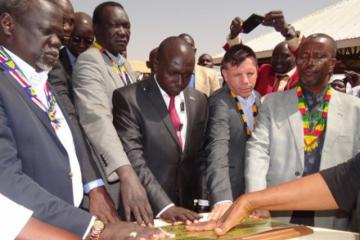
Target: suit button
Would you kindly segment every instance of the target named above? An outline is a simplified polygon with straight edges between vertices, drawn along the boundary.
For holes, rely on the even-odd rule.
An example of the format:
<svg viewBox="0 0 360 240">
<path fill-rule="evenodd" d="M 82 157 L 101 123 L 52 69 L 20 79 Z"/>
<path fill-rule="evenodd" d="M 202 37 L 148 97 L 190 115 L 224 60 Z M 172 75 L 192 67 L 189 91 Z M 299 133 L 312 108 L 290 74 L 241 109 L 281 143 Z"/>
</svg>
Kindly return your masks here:
<svg viewBox="0 0 360 240">
<path fill-rule="evenodd" d="M 72 178 L 74 176 L 73 172 L 70 171 L 68 174 L 69 178 Z"/>
<path fill-rule="evenodd" d="M 296 177 L 300 176 L 300 172 L 298 171 L 296 171 L 295 174 L 295 176 L 298 176 Z"/>
</svg>

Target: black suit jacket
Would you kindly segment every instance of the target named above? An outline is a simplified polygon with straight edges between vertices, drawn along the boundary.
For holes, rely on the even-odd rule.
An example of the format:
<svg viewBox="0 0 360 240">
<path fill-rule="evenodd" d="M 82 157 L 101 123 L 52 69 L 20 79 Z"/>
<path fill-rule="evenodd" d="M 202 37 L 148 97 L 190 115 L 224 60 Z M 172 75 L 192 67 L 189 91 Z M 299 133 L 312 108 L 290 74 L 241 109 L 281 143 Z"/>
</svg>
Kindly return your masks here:
<svg viewBox="0 0 360 240">
<path fill-rule="evenodd" d="M 83 236 L 92 216 L 84 211 L 73 206 L 73 198 L 69 159 L 66 151 L 57 136 L 46 115 L 26 94 L 20 85 L 5 71 L 1 67 L 0 75 L 0 191 L 14 201 L 34 211 L 34 217 L 52 225 L 65 229 L 79 236 Z M 87 161 L 83 147 L 81 134 L 79 130 L 71 121 L 59 101 L 58 101 L 72 133 L 77 154 L 83 173 L 83 183 L 96 179 L 98 175 Z"/>
<path fill-rule="evenodd" d="M 73 105 L 74 101 L 74 96 L 72 82 L 72 66 L 70 62 L 69 57 L 66 50 L 66 47 L 63 47 L 59 52 L 59 59 L 55 65 L 49 73 L 49 81 L 52 85 L 59 96 L 65 95 L 69 98 L 71 102 L 63 101 L 63 105 L 66 109 L 70 115 L 74 113 L 75 115 L 75 110 Z"/>
<path fill-rule="evenodd" d="M 113 97 L 113 106 L 114 124 L 122 141 L 125 150 L 133 167 L 137 173 L 146 190 L 154 212 L 157 213 L 172 202 L 179 206 L 181 206 L 192 209 L 193 203 L 193 199 L 199 197 L 201 190 L 200 173 L 199 150 L 202 144 L 207 118 L 208 109 L 206 96 L 201 93 L 193 89 L 187 88 L 184 90 L 185 102 L 188 123 L 185 147 L 183 153 L 178 143 L 176 133 L 171 122 L 167 109 L 158 87 L 153 77 L 148 79 L 126 87 L 115 90 Z"/>
<path fill-rule="evenodd" d="M 245 181 L 244 176 L 245 164 L 245 149 L 247 138 L 244 132 L 243 123 L 241 119 L 241 115 L 237 109 L 236 101 L 231 97 L 229 87 L 225 85 L 213 94 L 209 99 L 209 118 L 206 133 L 206 139 L 204 155 L 207 165 L 206 171 L 208 192 L 211 205 L 217 202 L 225 200 L 234 200 L 239 196 L 245 192 Z M 256 105 L 260 107 L 260 96 L 256 91 Z"/>
</svg>

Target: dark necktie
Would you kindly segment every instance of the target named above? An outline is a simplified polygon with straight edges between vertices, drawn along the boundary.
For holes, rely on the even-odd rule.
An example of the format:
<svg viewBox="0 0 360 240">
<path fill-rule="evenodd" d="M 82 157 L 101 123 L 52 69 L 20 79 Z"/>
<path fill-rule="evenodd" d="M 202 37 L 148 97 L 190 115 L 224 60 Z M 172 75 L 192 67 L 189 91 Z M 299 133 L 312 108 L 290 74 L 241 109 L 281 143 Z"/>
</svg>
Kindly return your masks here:
<svg viewBox="0 0 360 240">
<path fill-rule="evenodd" d="M 177 112 L 176 113 L 175 102 L 175 96 L 168 96 L 170 97 L 170 101 L 168 110 L 170 118 L 172 122 L 172 124 L 176 132 L 178 140 L 179 145 L 182 150 L 183 145 L 182 142 L 181 132 L 180 134 L 181 128 L 181 124 L 179 116 Z"/>
</svg>

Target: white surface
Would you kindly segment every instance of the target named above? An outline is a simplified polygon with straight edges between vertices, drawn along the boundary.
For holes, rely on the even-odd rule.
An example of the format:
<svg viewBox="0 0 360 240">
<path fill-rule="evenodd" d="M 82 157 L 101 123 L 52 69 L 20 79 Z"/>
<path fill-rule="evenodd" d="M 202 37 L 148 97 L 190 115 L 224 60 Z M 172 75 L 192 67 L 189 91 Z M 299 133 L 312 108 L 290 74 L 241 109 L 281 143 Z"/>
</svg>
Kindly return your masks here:
<svg viewBox="0 0 360 240">
<path fill-rule="evenodd" d="M 357 233 L 350 232 L 340 231 L 329 229 L 312 227 L 313 231 L 314 229 L 314 234 L 309 235 L 297 238 L 291 238 L 294 240 L 342 240 L 359 240 L 360 238 L 359 234 Z"/>
<path fill-rule="evenodd" d="M 32 211 L 12 201 L 0 193 L 0 208 L 1 216 L 0 221 L 1 231 L 0 235 L 2 240 L 11 240 L 15 238 L 26 224 L 32 215 Z"/>
</svg>

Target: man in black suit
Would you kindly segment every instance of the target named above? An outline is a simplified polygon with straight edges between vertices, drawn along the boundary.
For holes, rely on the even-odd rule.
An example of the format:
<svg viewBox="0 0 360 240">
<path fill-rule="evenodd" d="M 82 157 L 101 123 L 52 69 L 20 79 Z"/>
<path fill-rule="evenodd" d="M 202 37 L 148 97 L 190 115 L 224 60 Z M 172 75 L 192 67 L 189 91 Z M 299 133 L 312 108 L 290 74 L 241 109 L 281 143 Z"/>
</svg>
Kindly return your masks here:
<svg viewBox="0 0 360 240">
<path fill-rule="evenodd" d="M 187 86 L 190 80 L 195 63 L 195 52 L 188 43 L 177 37 L 169 37 L 160 44 L 155 65 L 155 75 L 146 80 L 114 91 L 113 102 L 114 124 L 122 141 L 125 151 L 147 192 L 154 213 L 159 217 L 172 222 L 177 221 L 189 222 L 199 218 L 198 214 L 183 208 L 192 208 L 194 199 L 199 198 L 200 190 L 199 173 L 200 165 L 198 153 L 202 143 L 207 119 L 208 107 L 205 95 Z"/>
<path fill-rule="evenodd" d="M 209 192 L 210 203 L 214 207 L 209 217 L 212 219 L 218 219 L 227 209 L 231 205 L 232 201 L 245 192 L 244 170 L 245 166 L 245 148 L 247 140 L 250 136 L 252 131 L 255 126 L 255 119 L 260 102 L 260 97 L 259 93 L 253 90 L 256 83 L 257 73 L 257 63 L 256 56 L 252 49 L 244 45 L 235 45 L 228 50 L 224 56 L 221 66 L 221 71 L 226 83 L 222 88 L 214 93 L 209 99 L 209 119 L 206 133 L 205 154 L 207 170 L 207 184 Z"/>
<path fill-rule="evenodd" d="M 94 169 L 88 158 L 84 155 L 85 151 L 80 131 L 71 121 L 47 82 L 47 73 L 57 60 L 59 48 L 61 44 L 58 35 L 62 30 L 62 12 L 58 10 L 57 0 L 10 0 L 0 2 L 0 145 L 0 192 L 7 196 L 14 201 L 33 211 L 34 217 L 49 224 L 62 228 L 82 238 L 91 235 L 105 239 L 109 239 L 111 235 L 117 239 L 122 239 L 128 236 L 132 232 L 136 231 L 139 236 L 145 233 L 145 237 L 151 236 L 153 231 L 130 224 L 118 222 L 110 224 L 103 228 L 101 222 L 89 213 L 77 208 L 82 200 L 85 183 L 98 179 L 99 175 Z"/>
</svg>

